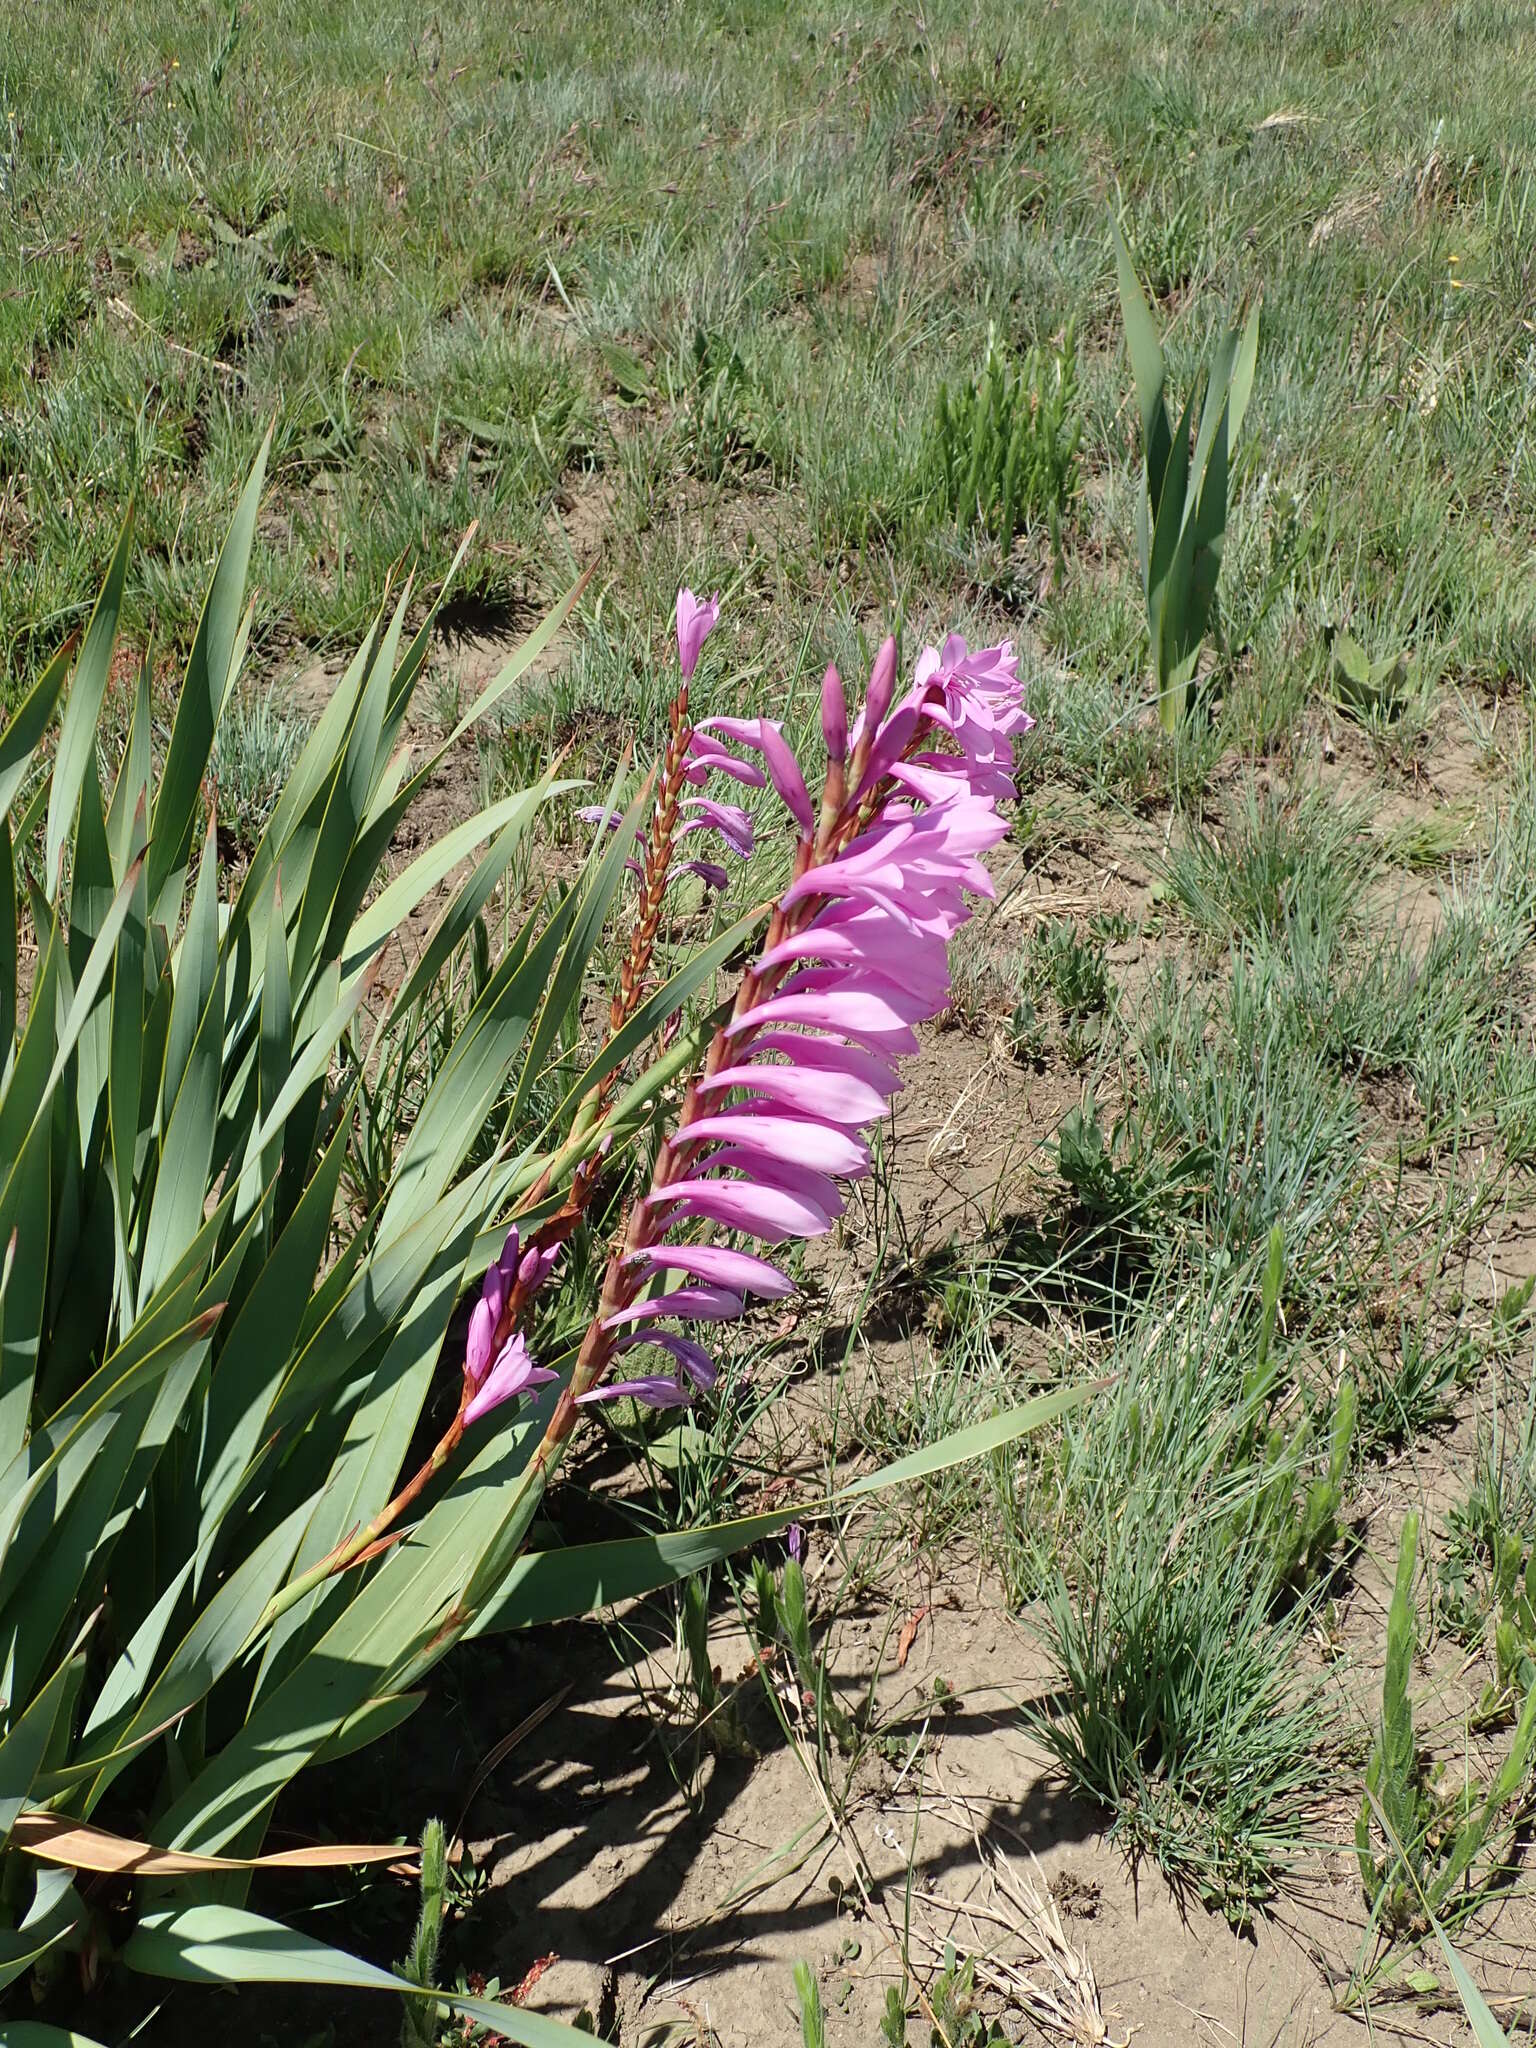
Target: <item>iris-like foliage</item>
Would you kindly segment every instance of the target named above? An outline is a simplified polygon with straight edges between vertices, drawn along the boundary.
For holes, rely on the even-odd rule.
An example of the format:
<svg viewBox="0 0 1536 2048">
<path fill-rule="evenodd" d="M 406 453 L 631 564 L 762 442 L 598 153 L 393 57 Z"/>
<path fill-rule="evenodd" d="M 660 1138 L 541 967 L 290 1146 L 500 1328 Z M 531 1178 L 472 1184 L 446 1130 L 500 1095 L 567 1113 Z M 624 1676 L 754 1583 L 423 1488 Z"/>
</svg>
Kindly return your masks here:
<svg viewBox="0 0 1536 2048">
<path fill-rule="evenodd" d="M 1241 330 L 1224 331 L 1213 354 L 1201 404 L 1193 391 L 1174 429 L 1166 404 L 1167 368 L 1160 338 L 1122 237 L 1112 219 L 1123 318 L 1141 418 L 1143 462 L 1135 525 L 1159 710 L 1164 729 L 1173 732 L 1189 709 L 1201 645 L 1216 619 L 1217 587 L 1225 538 L 1231 462 L 1253 385 L 1258 345 L 1258 308 L 1255 304 Z"/>
</svg>

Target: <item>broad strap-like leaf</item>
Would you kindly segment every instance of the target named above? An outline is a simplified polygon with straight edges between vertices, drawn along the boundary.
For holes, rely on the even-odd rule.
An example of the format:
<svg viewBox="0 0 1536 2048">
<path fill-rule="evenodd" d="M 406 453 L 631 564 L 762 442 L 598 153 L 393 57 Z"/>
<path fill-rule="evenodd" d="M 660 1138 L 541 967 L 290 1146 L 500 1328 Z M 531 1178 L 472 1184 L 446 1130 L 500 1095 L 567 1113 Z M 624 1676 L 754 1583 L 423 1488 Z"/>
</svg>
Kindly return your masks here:
<svg viewBox="0 0 1536 2048">
<path fill-rule="evenodd" d="M 270 1413 L 289 1364 L 326 1247 L 348 1140 L 348 1118 L 343 1116 L 327 1149 L 223 1339 L 208 1394 L 199 1460 L 199 1491 L 203 1524 L 216 1528 L 229 1507 L 269 1426 Z"/>
<path fill-rule="evenodd" d="M 417 1985 L 341 1950 L 242 1909 L 215 1904 L 146 1914 L 122 1951 L 123 1963 L 141 1974 L 196 1983 L 228 1984 L 249 1983 L 311 1984 L 342 1990 L 379 1991 L 420 2002 L 429 2010 L 441 2004 L 520 2048 L 591 2048 L 591 2036 L 544 2016 L 492 2000 Z"/>
<path fill-rule="evenodd" d="M 79 637 L 72 635 L 53 656 L 32 688 L 0 732 L 0 817 L 6 817 L 32 763 L 33 756 L 50 722 L 68 676 Z M 31 833 L 17 831 L 16 844 L 24 846 Z"/>
<path fill-rule="evenodd" d="M 215 940 L 213 971 L 181 1070 L 172 1082 L 172 1048 L 167 1052 L 165 1089 L 162 1096 L 163 1136 L 145 1233 L 140 1276 L 140 1295 L 154 1292 L 186 1247 L 193 1242 L 203 1220 L 213 1154 L 221 1087 L 225 1013 L 223 953 Z M 204 988 L 199 960 L 194 985 L 199 994 Z M 210 852 L 203 856 L 211 867 L 216 857 Z"/>
<path fill-rule="evenodd" d="M 1115 253 L 1122 315 L 1141 417 L 1143 457 L 1150 501 L 1155 506 L 1161 501 L 1171 440 L 1165 397 L 1166 367 L 1161 342 L 1119 226 L 1111 213 L 1110 227 Z"/>
<path fill-rule="evenodd" d="M 531 917 L 497 964 L 440 1066 L 399 1156 L 378 1231 L 381 1247 L 410 1227 L 448 1189 L 502 1089 L 547 995 L 553 969 L 578 906 L 578 892 L 572 891 L 535 938 Z"/>
<path fill-rule="evenodd" d="M 0 813 L 0 1078 L 2 1082 L 14 1047 L 18 1010 L 19 982 L 19 941 L 17 919 L 17 879 L 8 818 Z"/>
<path fill-rule="evenodd" d="M 130 507 L 80 648 L 61 721 L 45 835 L 44 882 L 50 896 L 56 894 L 62 872 L 64 848 L 69 838 L 88 767 L 94 772 L 96 743 L 102 703 L 110 674 L 134 526 L 133 511 Z"/>
<path fill-rule="evenodd" d="M 88 1759 L 95 1759 L 100 1775 L 83 1807 L 89 1813 L 118 1772 L 145 1741 L 200 1702 L 243 1653 L 259 1616 L 288 1573 L 308 1509 L 302 1506 L 239 1557 L 156 1671 L 115 1667 L 103 1688 L 100 1705 L 91 1713 L 80 1745 Z"/>
<path fill-rule="evenodd" d="M 508 1122 L 513 1128 L 537 1080 L 545 1058 L 569 1017 L 575 1014 L 591 963 L 632 858 L 635 838 L 650 802 L 651 784 L 648 779 L 603 848 L 600 837 L 582 885 L 578 887 L 570 931 L 550 978 L 524 1057 Z"/>
<path fill-rule="evenodd" d="M 1254 384 L 1259 339 L 1260 309 L 1257 301 L 1251 309 L 1243 327 L 1234 359 L 1228 404 L 1229 412 L 1229 454 L 1236 448 Z"/>
<path fill-rule="evenodd" d="M 126 743 L 107 813 L 107 831 L 116 875 L 123 875 L 130 859 L 147 845 L 147 815 L 151 753 L 151 660 L 147 648 L 140 664 Z"/>
<path fill-rule="evenodd" d="M 198 806 L 218 721 L 235 678 L 238 655 L 250 626 L 244 611 L 246 581 L 271 438 L 269 427 L 243 491 L 211 580 L 188 660 L 154 805 L 150 841 L 149 890 L 152 917 L 169 927 L 177 921 L 185 873 L 192 847 Z"/>
<path fill-rule="evenodd" d="M 0 1743 L 0 1847 L 4 1846 L 42 1768 L 62 1704 L 78 1683 L 84 1658 L 67 1658 L 21 1713 L 14 1716 Z"/>
<path fill-rule="evenodd" d="M 0 1990 L 15 1981 L 72 1934 L 85 1921 L 85 1910 L 67 1872 L 41 1869 L 37 1872 L 33 1897 L 16 1927 L 0 1929 Z M 6 2023 L 7 2048 L 15 2041 L 22 2048 L 59 2048 L 66 2043 L 73 2048 L 99 2048 L 83 2035 L 64 2034 L 30 2023 Z"/>
<path fill-rule="evenodd" d="M 214 821 L 210 816 L 186 929 L 172 959 L 173 993 L 155 1121 L 162 1136 L 168 1129 L 196 1039 L 219 977 L 221 952 L 219 918 L 219 868 Z"/>
<path fill-rule="evenodd" d="M 353 923 L 341 953 L 342 973 L 356 972 L 446 876 L 487 840 L 498 834 L 497 861 L 474 910 L 465 920 L 462 908 L 454 928 L 456 939 L 432 949 L 440 965 L 458 936 L 468 929 L 534 818 L 540 805 L 550 798 L 584 786 L 576 781 L 553 782 L 547 774 L 538 784 L 503 799 L 451 829 L 391 879 Z M 435 977 L 435 969 L 424 975 L 419 961 L 409 984 L 418 991 Z"/>
<path fill-rule="evenodd" d="M 917 1481 L 1008 1446 L 1090 1398 L 1101 1383 L 1077 1381 L 944 1438 L 822 1498 L 804 1501 L 764 1514 L 696 1529 L 521 1555 L 509 1566 L 500 1584 L 475 1615 L 467 1633 L 526 1627 L 567 1619 L 655 1590 L 770 1536 L 796 1519 L 816 1519 L 875 1493 Z"/>
</svg>

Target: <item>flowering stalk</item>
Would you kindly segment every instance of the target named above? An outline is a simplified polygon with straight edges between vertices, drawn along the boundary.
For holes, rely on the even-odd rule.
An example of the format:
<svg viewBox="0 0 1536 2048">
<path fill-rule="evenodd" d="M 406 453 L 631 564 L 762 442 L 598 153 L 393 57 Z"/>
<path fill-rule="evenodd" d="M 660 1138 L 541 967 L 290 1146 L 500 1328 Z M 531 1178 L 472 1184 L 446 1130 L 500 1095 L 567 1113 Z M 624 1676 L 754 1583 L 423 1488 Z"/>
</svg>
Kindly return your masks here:
<svg viewBox="0 0 1536 2048">
<path fill-rule="evenodd" d="M 1029 729 L 1011 645 L 973 652 L 954 635 L 919 659 L 912 689 L 893 710 L 897 649 L 888 638 L 877 655 L 862 709 L 850 732 L 841 680 L 829 667 L 821 691 L 827 766 L 818 806 L 777 720 L 714 718 L 689 726 L 685 690 L 679 693 L 642 882 L 641 907 L 611 1017 L 632 1014 L 667 878 L 671 839 L 682 806 L 698 812 L 679 832 L 714 828 L 744 853 L 752 843 L 734 807 L 679 793 L 719 772 L 751 787 L 771 783 L 799 833 L 789 886 L 772 912 L 763 945 L 687 1092 L 674 1130 L 660 1145 L 647 1192 L 630 1210 L 572 1374 L 508 1507 L 507 1546 L 519 1544 L 584 1405 L 622 1397 L 670 1408 L 713 1386 L 718 1370 L 693 1328 L 742 1316 L 749 1296 L 786 1297 L 795 1283 L 759 1253 L 694 1238 L 699 1223 L 771 1246 L 824 1233 L 844 1208 L 837 1184 L 869 1172 L 867 1133 L 901 1085 L 894 1062 L 917 1047 L 914 1024 L 939 1014 L 949 999 L 948 943 L 970 914 L 967 898 L 995 893 L 980 856 L 1006 836 L 997 802 L 1012 795 L 1012 739 Z M 454 1423 L 423 1469 L 366 1530 L 278 1598 L 286 1606 L 310 1583 L 370 1552 L 483 1413 L 555 1377 L 532 1362 L 519 1326 L 584 1205 L 577 1191 L 520 1252 L 515 1229 L 485 1280 L 466 1349 L 464 1390 Z M 686 680 L 715 607 L 686 612 L 679 598 L 679 640 Z M 615 1359 L 635 1348 L 661 1352 L 666 1366 L 630 1380 L 605 1378 Z"/>
<path fill-rule="evenodd" d="M 725 739 L 755 749 L 800 830 L 791 883 L 772 915 L 765 940 L 655 1162 L 649 1192 L 632 1208 L 572 1374 L 521 1482 L 509 1518 L 509 1544 L 521 1540 L 584 1404 L 627 1396 L 661 1408 L 684 1404 L 717 1378 L 709 1352 L 686 1328 L 741 1316 L 748 1294 L 779 1298 L 795 1291 L 789 1278 L 759 1254 L 682 1237 L 699 1221 L 769 1244 L 823 1233 L 843 1208 L 835 1183 L 869 1171 L 865 1132 L 900 1086 L 893 1060 L 917 1047 L 913 1024 L 938 1013 L 949 999 L 948 941 L 970 913 L 965 896 L 994 893 L 980 856 L 1007 832 L 996 803 L 1012 793 L 1012 739 L 1029 728 L 1010 646 L 973 653 L 955 636 L 920 659 L 912 692 L 887 719 L 896 670 L 893 640 L 880 649 L 861 717 L 849 736 L 841 681 L 830 668 L 822 692 L 828 766 L 819 812 L 775 721 L 704 720 L 694 742 L 699 758 L 719 766 Z M 645 1346 L 661 1351 L 672 1369 L 629 1380 L 604 1381 L 617 1356 Z"/>
</svg>

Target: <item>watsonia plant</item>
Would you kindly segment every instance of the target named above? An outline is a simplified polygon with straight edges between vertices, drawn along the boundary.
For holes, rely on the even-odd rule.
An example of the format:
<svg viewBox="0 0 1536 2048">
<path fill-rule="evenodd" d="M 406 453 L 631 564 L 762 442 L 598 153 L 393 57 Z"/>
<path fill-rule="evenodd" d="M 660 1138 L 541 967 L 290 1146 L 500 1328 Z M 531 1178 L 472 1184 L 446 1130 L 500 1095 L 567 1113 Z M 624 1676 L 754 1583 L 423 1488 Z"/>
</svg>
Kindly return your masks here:
<svg viewBox="0 0 1536 2048">
<path fill-rule="evenodd" d="M 774 720 L 690 720 L 689 681 L 718 609 L 679 597 L 679 682 L 663 762 L 571 881 L 537 902 L 475 991 L 387 1169 L 364 1203 L 339 1193 L 360 1076 L 462 949 L 545 803 L 568 789 L 549 769 L 379 881 L 398 823 L 444 753 L 535 660 L 578 597 L 573 589 L 429 758 L 413 766 L 404 727 L 431 643 L 432 618 L 405 644 L 409 588 L 371 630 L 295 761 L 241 873 L 221 873 L 203 789 L 219 722 L 237 686 L 252 617 L 243 593 L 264 471 L 258 461 L 214 573 L 163 748 L 142 663 L 123 749 L 103 788 L 97 741 L 132 542 L 125 528 L 84 639 L 61 650 L 0 736 L 0 1991 L 30 2009 L 74 1951 L 88 1980 L 107 1956 L 151 1977 L 320 1980 L 441 2001 L 429 1986 L 371 1966 L 244 1908 L 262 1842 L 276 1800 L 301 1772 L 367 1744 L 413 1712 L 431 1666 L 466 1634 L 570 1617 L 661 1585 L 780 1528 L 809 1505 L 681 1534 L 524 1553 L 533 1514 L 580 1416 L 615 1393 L 670 1405 L 711 1384 L 714 1363 L 692 1331 L 792 1286 L 766 1259 L 717 1240 L 738 1232 L 768 1244 L 829 1229 L 920 1020 L 947 1000 L 947 941 L 989 882 L 977 856 L 1001 837 L 1013 738 L 1027 726 L 1009 649 L 929 651 L 900 704 L 888 641 L 851 734 L 835 671 L 823 689 L 829 765 L 816 803 Z M 668 886 L 685 867 L 727 881 L 693 834 L 751 853 L 751 819 L 704 786 L 732 781 L 775 787 L 797 833 L 792 885 L 660 971 Z M 535 1364 L 537 1297 L 618 1154 L 643 1146 L 647 1163 L 580 1344 Z M 1000 1417 L 845 1488 L 842 1500 L 991 1449 L 1065 1403 L 1066 1393 Z M 570 1024 L 634 869 L 622 962 L 599 1044 L 573 1056 Z M 400 922 L 458 869 L 465 875 L 395 988 L 378 971 Z M 424 1459 L 412 1442 L 445 1393 L 439 1371 L 467 1280 L 483 1274 L 466 1339 L 453 1345 L 451 1418 Z M 550 2043 L 552 2023 L 454 1997 L 510 2040 Z M 767 924 L 733 997 L 712 1010 L 714 976 Z M 670 1135 L 652 1143 L 656 1104 L 682 1087 Z M 627 1382 L 611 1370 L 637 1348 L 661 1363 Z"/>
<path fill-rule="evenodd" d="M 1253 386 L 1258 344 L 1258 308 L 1255 304 L 1241 330 L 1227 330 L 1220 337 L 1209 366 L 1202 404 L 1193 391 L 1174 429 L 1167 407 L 1167 365 L 1155 324 L 1119 229 L 1111 218 L 1124 324 L 1141 418 L 1142 470 L 1135 521 L 1160 719 L 1172 733 L 1190 708 L 1194 675 L 1203 641 L 1217 620 L 1217 589 L 1227 520 L 1230 467 Z"/>
</svg>

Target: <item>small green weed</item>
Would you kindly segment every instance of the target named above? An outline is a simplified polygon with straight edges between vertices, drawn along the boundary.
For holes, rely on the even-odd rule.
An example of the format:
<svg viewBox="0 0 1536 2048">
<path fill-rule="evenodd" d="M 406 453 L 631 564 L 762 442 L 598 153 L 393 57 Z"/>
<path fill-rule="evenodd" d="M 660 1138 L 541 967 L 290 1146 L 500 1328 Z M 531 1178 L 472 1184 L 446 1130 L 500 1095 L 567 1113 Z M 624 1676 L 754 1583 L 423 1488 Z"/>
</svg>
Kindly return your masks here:
<svg viewBox="0 0 1536 2048">
<path fill-rule="evenodd" d="M 1519 1805 L 1527 1794 L 1536 1742 L 1536 1684 L 1530 1688 L 1508 1750 L 1490 1782 L 1443 1785 L 1422 1763 L 1409 1686 L 1418 1642 L 1414 1592 L 1419 1526 L 1415 1512 L 1405 1518 L 1388 1624 L 1381 1721 L 1366 1769 L 1365 1790 L 1356 1824 L 1356 1850 L 1367 1906 L 1389 1937 L 1421 1932 L 1432 1915 L 1456 1925 L 1507 1875 L 1504 1859 Z"/>
<path fill-rule="evenodd" d="M 1033 959 L 1039 975 L 1064 1012 L 1078 1018 L 1099 1014 L 1109 1007 L 1112 989 L 1108 968 L 1101 946 L 1083 937 L 1073 919 L 1058 919 L 1038 930 L 1033 941 Z"/>
<path fill-rule="evenodd" d="M 930 1994 L 934 2022 L 930 2033 L 931 2048 L 1009 2048 L 1008 2037 L 997 2022 L 988 2020 L 978 2008 L 975 1958 L 968 1957 L 961 1961 L 952 1943 L 946 1946 L 944 1968 L 932 1984 Z"/>
<path fill-rule="evenodd" d="M 446 1833 L 441 1820 L 431 1819 L 424 1828 L 421 1844 L 419 1915 L 406 1956 L 400 1966 L 403 1977 L 424 1990 L 436 1986 L 438 1957 L 448 1886 Z M 405 1999 L 401 2037 L 402 2048 L 435 2048 L 438 2036 L 437 2012 L 428 2000 Z"/>
<path fill-rule="evenodd" d="M 1069 319 L 1060 346 L 1043 351 L 1037 344 L 1015 365 L 990 328 L 981 378 L 966 387 L 940 386 L 935 412 L 933 446 L 942 505 L 962 533 L 979 524 L 1007 555 L 1017 534 L 1042 521 L 1049 531 L 1054 557 L 1061 559 L 1063 522 L 1078 488 L 1078 453 L 1084 425 L 1078 408 L 1075 321 Z"/>
</svg>

